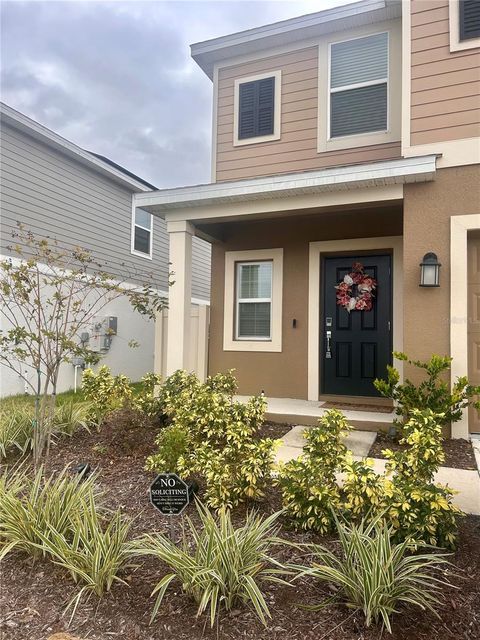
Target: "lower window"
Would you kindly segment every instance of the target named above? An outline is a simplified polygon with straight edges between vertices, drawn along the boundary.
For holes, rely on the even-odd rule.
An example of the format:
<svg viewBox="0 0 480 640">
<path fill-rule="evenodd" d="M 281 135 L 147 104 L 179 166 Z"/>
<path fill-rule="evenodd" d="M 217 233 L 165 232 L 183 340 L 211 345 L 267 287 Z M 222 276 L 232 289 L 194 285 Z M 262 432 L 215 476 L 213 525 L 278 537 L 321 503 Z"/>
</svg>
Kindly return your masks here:
<svg viewBox="0 0 480 640">
<path fill-rule="evenodd" d="M 236 340 L 271 340 L 272 287 L 273 261 L 237 263 L 236 268 L 237 273 L 236 284 Z"/>
<path fill-rule="evenodd" d="M 236 251 L 225 251 L 224 331 L 223 347 L 225 351 L 248 351 L 282 352 L 282 304 L 283 282 L 283 248 Z"/>
</svg>

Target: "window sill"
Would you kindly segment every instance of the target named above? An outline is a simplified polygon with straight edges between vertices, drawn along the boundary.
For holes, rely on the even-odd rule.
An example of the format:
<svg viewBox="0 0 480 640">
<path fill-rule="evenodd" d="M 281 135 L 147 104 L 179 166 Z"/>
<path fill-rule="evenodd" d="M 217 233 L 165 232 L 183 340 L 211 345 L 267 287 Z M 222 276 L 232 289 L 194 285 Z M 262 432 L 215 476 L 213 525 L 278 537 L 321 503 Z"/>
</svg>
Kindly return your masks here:
<svg viewBox="0 0 480 640">
<path fill-rule="evenodd" d="M 396 142 L 400 140 L 398 135 L 391 131 L 379 131 L 370 133 L 358 134 L 323 140 L 319 140 L 317 148 L 317 153 L 322 153 L 330 151 L 343 150 Z"/>
<path fill-rule="evenodd" d="M 281 340 L 275 341 L 270 340 L 268 341 L 257 340 L 253 341 L 249 340 L 224 340 L 223 351 L 250 352 L 281 352 L 282 350 Z"/>
<path fill-rule="evenodd" d="M 254 137 L 245 139 L 239 139 L 235 138 L 233 145 L 234 147 L 241 146 L 250 145 L 280 140 L 280 133 L 275 133 L 270 135 Z"/>
<path fill-rule="evenodd" d="M 131 249 L 131 255 L 137 256 L 140 257 L 147 259 L 152 260 L 153 258 L 152 254 L 148 254 Z"/>
<path fill-rule="evenodd" d="M 453 37 L 453 34 L 450 34 L 450 52 L 464 51 L 467 50 L 480 48 L 480 38 L 473 38 L 466 40 L 460 40 Z"/>
</svg>

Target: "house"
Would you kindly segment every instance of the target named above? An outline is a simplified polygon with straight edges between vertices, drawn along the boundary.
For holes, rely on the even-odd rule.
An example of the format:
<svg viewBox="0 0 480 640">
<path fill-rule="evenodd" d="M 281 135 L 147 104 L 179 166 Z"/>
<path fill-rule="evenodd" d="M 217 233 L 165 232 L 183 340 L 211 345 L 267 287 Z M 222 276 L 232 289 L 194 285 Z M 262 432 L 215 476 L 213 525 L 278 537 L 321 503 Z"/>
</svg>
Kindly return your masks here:
<svg viewBox="0 0 480 640">
<path fill-rule="evenodd" d="M 188 300 L 190 296 L 192 238 L 201 237 L 212 243 L 211 319 L 209 353 L 210 373 L 235 368 L 242 394 L 265 392 L 268 397 L 338 401 L 375 398 L 374 378 L 383 375 L 395 349 L 425 360 L 435 353 L 453 356 L 452 379 L 467 373 L 474 384 L 480 383 L 480 324 L 478 300 L 480 285 L 480 3 L 476 0 L 363 0 L 358 2 L 191 45 L 192 57 L 213 82 L 212 183 L 136 194 L 134 204 L 167 221 L 172 267 L 179 275 L 170 292 L 170 336 L 167 361 L 169 371 L 185 366 L 189 332 Z M 480 431 L 478 416 L 472 412 L 451 428 L 453 437 L 467 437 L 469 431 Z"/>
<path fill-rule="evenodd" d="M 12 244 L 11 233 L 19 221 L 35 234 L 57 239 L 61 247 L 67 248 L 79 245 L 91 251 L 94 258 L 107 265 L 108 271 L 123 282 L 129 278 L 142 283 L 147 278 L 159 291 L 168 292 L 168 240 L 165 221 L 145 211 L 131 207 L 134 194 L 151 192 L 155 187 L 108 159 L 84 150 L 5 104 L 1 104 L 1 257 L 12 257 L 7 247 Z M 154 369 L 155 324 L 134 312 L 126 299 L 119 298 L 108 305 L 89 332 L 91 341 L 101 339 L 109 317 L 116 319 L 116 336 L 99 344 L 103 363 L 109 365 L 115 373 L 124 373 L 134 380 Z M 193 241 L 193 273 L 191 300 L 197 307 L 208 303 L 210 292 L 210 245 L 197 238 Z M 19 376 L 2 366 L 1 373 L 1 391 L 4 396 L 24 392 L 24 384 Z M 64 365 L 60 381 L 60 391 L 74 386 L 76 371 L 72 365 Z M 128 343 L 133 340 L 139 345 L 130 349 Z"/>
</svg>

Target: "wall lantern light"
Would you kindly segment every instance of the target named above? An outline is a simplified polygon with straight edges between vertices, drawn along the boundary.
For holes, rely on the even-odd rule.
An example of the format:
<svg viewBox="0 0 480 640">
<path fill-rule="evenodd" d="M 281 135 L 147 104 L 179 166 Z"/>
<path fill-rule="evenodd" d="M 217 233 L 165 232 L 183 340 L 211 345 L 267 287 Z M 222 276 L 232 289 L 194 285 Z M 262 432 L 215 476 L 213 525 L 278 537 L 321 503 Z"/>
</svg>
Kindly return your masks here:
<svg viewBox="0 0 480 640">
<path fill-rule="evenodd" d="M 439 287 L 439 272 L 441 264 L 439 262 L 436 253 L 430 252 L 425 254 L 421 263 L 420 262 L 421 272 L 421 279 L 419 287 Z"/>
</svg>

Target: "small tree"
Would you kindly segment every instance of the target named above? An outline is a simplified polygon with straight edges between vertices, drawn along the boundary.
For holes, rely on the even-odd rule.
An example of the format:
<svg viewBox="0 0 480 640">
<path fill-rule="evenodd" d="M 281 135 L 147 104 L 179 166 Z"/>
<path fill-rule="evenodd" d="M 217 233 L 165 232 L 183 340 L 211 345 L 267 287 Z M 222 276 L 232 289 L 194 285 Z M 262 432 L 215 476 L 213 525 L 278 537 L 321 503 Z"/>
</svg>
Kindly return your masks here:
<svg viewBox="0 0 480 640">
<path fill-rule="evenodd" d="M 80 357 L 88 364 L 96 363 L 101 356 L 80 339 L 80 334 L 89 328 L 94 318 L 110 303 L 117 298 L 125 297 L 136 311 L 154 320 L 157 311 L 166 306 L 166 300 L 156 292 L 150 284 L 132 285 L 132 280 L 140 281 L 139 273 L 125 273 L 122 282 L 105 270 L 104 265 L 94 259 L 89 251 L 83 248 L 63 249 L 55 239 L 37 237 L 18 223 L 18 230 L 11 233 L 15 244 L 7 248 L 18 257 L 0 261 L 0 313 L 4 326 L 0 333 L 0 362 L 18 374 L 36 397 L 33 450 L 35 466 L 38 467 L 43 457 L 48 458 L 50 439 L 60 368 L 63 363 L 71 363 L 73 358 Z M 152 282 L 152 276 L 143 274 L 144 278 Z M 35 376 L 35 383 L 29 379 L 33 372 Z"/>
</svg>

